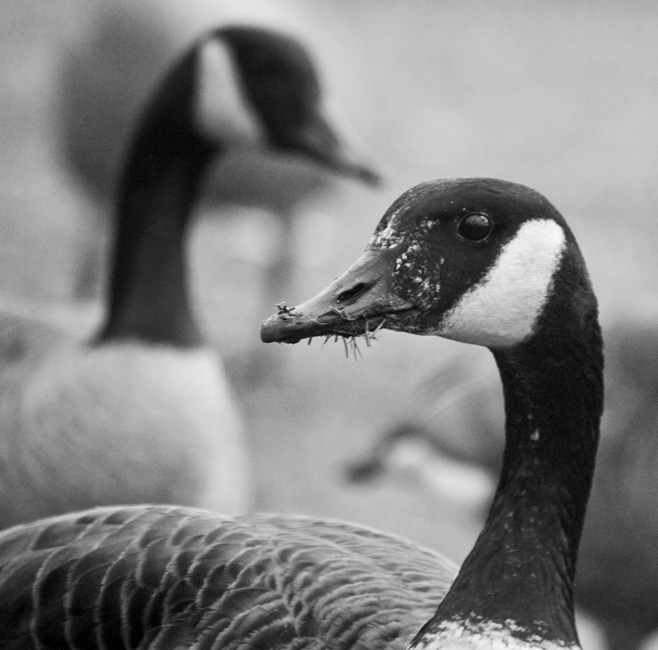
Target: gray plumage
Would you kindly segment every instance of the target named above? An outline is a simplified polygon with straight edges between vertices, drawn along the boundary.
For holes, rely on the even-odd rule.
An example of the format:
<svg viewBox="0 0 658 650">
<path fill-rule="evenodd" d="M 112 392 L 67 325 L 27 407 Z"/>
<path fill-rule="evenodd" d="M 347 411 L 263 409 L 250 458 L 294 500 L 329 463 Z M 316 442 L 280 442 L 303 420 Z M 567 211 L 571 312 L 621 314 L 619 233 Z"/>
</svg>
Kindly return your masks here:
<svg viewBox="0 0 658 650">
<path fill-rule="evenodd" d="M 103 508 L 24 525 L 0 534 L 0 631 L 0 645 L 7 650 L 50 647 L 95 649 L 152 647 L 236 650 L 243 647 L 258 648 L 369 650 L 377 646 L 400 650 L 432 612 L 454 578 L 455 567 L 435 553 L 398 538 L 341 523 L 299 516 L 249 515 L 232 518 L 193 509 L 148 506 L 125 508 Z"/>
</svg>

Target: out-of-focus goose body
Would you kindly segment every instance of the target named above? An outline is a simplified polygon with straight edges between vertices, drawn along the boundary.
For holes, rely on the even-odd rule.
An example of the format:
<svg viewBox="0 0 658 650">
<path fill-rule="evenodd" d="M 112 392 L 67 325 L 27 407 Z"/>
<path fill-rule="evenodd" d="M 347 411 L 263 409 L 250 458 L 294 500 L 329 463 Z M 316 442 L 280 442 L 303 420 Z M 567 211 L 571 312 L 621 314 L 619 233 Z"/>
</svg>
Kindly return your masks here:
<svg viewBox="0 0 658 650">
<path fill-rule="evenodd" d="M 367 336 L 380 325 L 402 331 L 440 335 L 491 347 L 500 369 L 508 412 L 506 458 L 494 503 L 482 534 L 449 589 L 454 570 L 440 556 L 398 539 L 349 525 L 284 515 L 254 515 L 232 519 L 160 506 L 95 510 L 22 526 L 0 533 L 0 604 L 6 647 L 36 648 L 51 643 L 69 649 L 84 639 L 89 648 L 329 648 L 336 650 L 359 648 L 559 650 L 579 648 L 573 617 L 572 592 L 578 546 L 594 464 L 602 402 L 602 346 L 595 299 L 577 243 L 562 217 L 542 196 L 522 186 L 488 179 L 427 182 L 405 193 L 383 217 L 367 249 L 352 267 L 316 297 L 292 309 L 284 307 L 264 324 L 260 334 L 265 341 L 295 342 L 314 335 Z"/>
<path fill-rule="evenodd" d="M 0 522 L 27 521 L 50 512 L 66 512 L 75 504 L 131 503 L 148 497 L 152 502 L 181 502 L 239 512 L 248 507 L 250 496 L 247 453 L 242 435 L 241 419 L 215 353 L 204 348 L 182 352 L 164 347 L 155 353 L 138 343 L 97 347 L 90 353 L 74 341 L 60 339 L 57 346 L 4 368 L 0 381 L 3 396 L 0 407 L 4 433 L 0 439 L 0 491 Z"/>
<path fill-rule="evenodd" d="M 219 155 L 235 148 L 295 152 L 341 174 L 372 180 L 374 176 L 324 115 L 322 94 L 313 65 L 304 48 L 294 39 L 269 30 L 235 26 L 211 31 L 200 38 L 168 72 L 147 105 L 133 137 L 119 190 L 116 228 L 106 317 L 92 341 L 82 343 L 12 314 L 0 316 L 0 350 L 5 354 L 0 371 L 0 524 L 4 526 L 38 517 L 97 505 L 120 503 L 170 502 L 240 513 L 250 506 L 250 476 L 241 419 L 215 351 L 203 336 L 190 304 L 185 249 L 192 211 L 206 168 Z"/>
</svg>

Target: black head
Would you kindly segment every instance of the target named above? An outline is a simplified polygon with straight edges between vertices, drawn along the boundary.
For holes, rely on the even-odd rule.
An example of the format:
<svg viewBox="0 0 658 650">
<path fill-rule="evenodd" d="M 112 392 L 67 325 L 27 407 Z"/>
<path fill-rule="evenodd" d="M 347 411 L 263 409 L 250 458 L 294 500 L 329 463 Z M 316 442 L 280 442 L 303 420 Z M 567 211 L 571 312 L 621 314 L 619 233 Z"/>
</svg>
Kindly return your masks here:
<svg viewBox="0 0 658 650">
<path fill-rule="evenodd" d="M 340 173 L 371 183 L 377 182 L 378 177 L 356 144 L 349 142 L 337 121 L 326 110 L 327 101 L 314 64 L 305 48 L 295 39 L 269 29 L 243 26 L 233 26 L 214 30 L 201 39 L 195 47 L 197 87 L 195 113 L 200 131 L 222 143 L 249 143 L 267 148 L 301 154 Z"/>
<path fill-rule="evenodd" d="M 383 327 L 419 334 L 430 334 L 495 348 L 512 346 L 527 340 L 552 323 L 544 323 L 550 306 L 558 302 L 570 310 L 569 319 L 596 307 L 579 249 L 564 219 L 544 197 L 527 187 L 499 180 L 476 178 L 432 181 L 418 185 L 401 196 L 385 213 L 364 253 L 350 269 L 316 297 L 292 310 L 287 309 L 263 324 L 262 340 L 292 342 L 319 334 L 359 335 L 383 322 Z M 564 327 L 565 318 L 560 318 L 559 327 Z"/>
</svg>

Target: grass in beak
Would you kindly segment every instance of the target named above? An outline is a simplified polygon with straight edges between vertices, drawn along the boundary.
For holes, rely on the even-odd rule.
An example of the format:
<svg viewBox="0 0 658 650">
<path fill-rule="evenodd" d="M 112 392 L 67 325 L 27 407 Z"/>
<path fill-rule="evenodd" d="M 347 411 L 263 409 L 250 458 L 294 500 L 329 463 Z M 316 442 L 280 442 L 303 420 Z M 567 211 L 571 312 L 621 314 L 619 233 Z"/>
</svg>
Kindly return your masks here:
<svg viewBox="0 0 658 650">
<path fill-rule="evenodd" d="M 333 338 L 336 343 L 340 337 L 344 346 L 346 358 L 352 357 L 356 360 L 364 357 L 358 345 L 358 339 L 362 337 L 365 339 L 367 347 L 371 347 L 372 341 L 378 340 L 378 335 L 380 331 L 385 325 L 386 319 L 382 318 L 374 329 L 371 330 L 371 324 L 368 319 L 362 320 L 346 317 L 341 310 L 333 309 L 334 313 L 342 317 L 349 323 L 353 324 L 352 328 L 332 334 L 326 335 L 323 343 L 322 348 Z M 365 321 L 365 327 L 361 331 L 361 327 Z"/>
</svg>

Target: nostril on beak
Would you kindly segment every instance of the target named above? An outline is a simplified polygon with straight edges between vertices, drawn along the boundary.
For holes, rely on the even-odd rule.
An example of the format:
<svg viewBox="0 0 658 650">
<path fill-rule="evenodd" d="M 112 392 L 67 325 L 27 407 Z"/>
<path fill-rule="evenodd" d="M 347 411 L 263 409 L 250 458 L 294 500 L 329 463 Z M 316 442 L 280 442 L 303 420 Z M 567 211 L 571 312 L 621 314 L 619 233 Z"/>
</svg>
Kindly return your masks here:
<svg viewBox="0 0 658 650">
<path fill-rule="evenodd" d="M 374 286 L 374 282 L 359 282 L 351 287 L 339 293 L 336 297 L 336 302 L 343 304 L 343 303 L 348 304 L 352 303 L 367 292 Z"/>
</svg>

